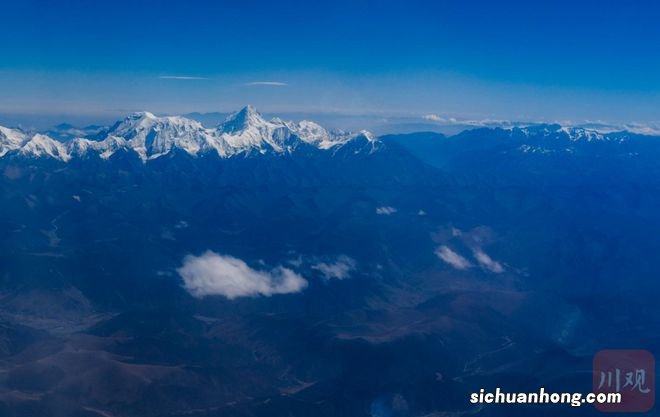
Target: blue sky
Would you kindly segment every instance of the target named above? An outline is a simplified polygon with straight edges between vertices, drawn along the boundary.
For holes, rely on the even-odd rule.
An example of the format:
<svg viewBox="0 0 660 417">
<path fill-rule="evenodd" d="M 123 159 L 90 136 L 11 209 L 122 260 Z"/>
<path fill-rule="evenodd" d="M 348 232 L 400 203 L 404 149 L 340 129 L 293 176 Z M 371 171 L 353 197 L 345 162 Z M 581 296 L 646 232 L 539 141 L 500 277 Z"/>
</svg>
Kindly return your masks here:
<svg viewBox="0 0 660 417">
<path fill-rule="evenodd" d="M 408 115 L 433 113 L 468 118 L 503 118 L 521 120 L 561 120 L 660 121 L 660 3 L 652 1 L 412 1 L 230 1 L 21 1 L 3 3 L 0 36 L 0 112 L 7 114 L 78 114 L 112 116 L 143 109 L 166 113 L 228 111 L 249 102 L 266 111 L 296 111 L 359 114 Z"/>
</svg>

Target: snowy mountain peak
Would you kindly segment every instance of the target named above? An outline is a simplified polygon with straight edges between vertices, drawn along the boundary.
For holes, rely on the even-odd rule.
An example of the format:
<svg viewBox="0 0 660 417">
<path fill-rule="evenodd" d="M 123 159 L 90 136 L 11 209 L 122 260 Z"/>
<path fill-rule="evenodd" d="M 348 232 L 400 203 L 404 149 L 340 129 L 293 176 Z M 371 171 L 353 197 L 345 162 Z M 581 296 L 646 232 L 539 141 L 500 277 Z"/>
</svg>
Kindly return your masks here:
<svg viewBox="0 0 660 417">
<path fill-rule="evenodd" d="M 140 119 L 154 119 L 158 118 L 152 113 L 147 111 L 138 111 L 140 112 L 135 112 L 128 116 L 127 119 L 131 119 L 135 120 Z"/>
<path fill-rule="evenodd" d="M 365 137 L 369 142 L 372 142 L 376 140 L 374 135 L 370 132 L 366 130 L 361 130 L 360 133 L 360 135 Z"/>
<path fill-rule="evenodd" d="M 252 105 L 247 105 L 246 107 L 228 117 L 219 127 L 224 133 L 233 133 L 245 130 L 252 126 L 257 127 L 263 126 L 268 123 Z"/>
<path fill-rule="evenodd" d="M 0 125 L 0 157 L 4 156 L 8 152 L 19 148 L 27 141 L 27 137 L 24 133 L 19 130 L 2 127 Z"/>
<path fill-rule="evenodd" d="M 149 112 L 137 112 L 128 116 L 121 121 L 116 123 L 109 131 L 116 134 L 123 135 L 128 134 L 132 135 L 136 134 L 140 131 L 151 129 L 155 129 L 161 131 L 169 129 L 188 128 L 197 129 L 202 127 L 201 123 L 193 120 L 178 116 L 169 116 L 159 117 Z"/>
<path fill-rule="evenodd" d="M 24 145 L 19 149 L 22 154 L 40 158 L 43 157 L 48 157 L 60 160 L 65 162 L 71 159 L 68 151 L 66 145 L 47 136 L 40 134 L 36 134 Z"/>
<path fill-rule="evenodd" d="M 167 153 L 176 148 L 180 148 L 191 154 L 197 154 L 205 141 L 206 129 L 197 121 L 177 116 L 158 117 L 149 112 L 141 112 L 131 114 L 123 120 L 115 124 L 109 131 L 105 141 L 112 137 L 119 137 L 127 141 L 130 147 L 143 159 L 153 159 Z"/>
</svg>

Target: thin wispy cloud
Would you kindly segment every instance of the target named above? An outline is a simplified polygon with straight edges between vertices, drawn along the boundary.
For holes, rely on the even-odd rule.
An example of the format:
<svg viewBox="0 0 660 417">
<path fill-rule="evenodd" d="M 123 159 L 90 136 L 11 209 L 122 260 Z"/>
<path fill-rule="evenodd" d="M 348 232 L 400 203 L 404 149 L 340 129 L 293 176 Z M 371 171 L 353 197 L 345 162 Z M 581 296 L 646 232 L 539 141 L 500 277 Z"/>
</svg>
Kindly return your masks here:
<svg viewBox="0 0 660 417">
<path fill-rule="evenodd" d="M 494 260 L 480 248 L 473 248 L 473 254 L 475 258 L 479 263 L 482 267 L 494 273 L 500 273 L 504 272 L 504 267 L 498 262 Z"/>
<path fill-rule="evenodd" d="M 250 82 L 243 84 L 246 86 L 287 86 L 288 84 L 284 82 L 274 81 L 253 81 L 255 82 Z"/>
<path fill-rule="evenodd" d="M 207 80 L 210 79 L 206 77 L 190 76 L 170 75 L 162 75 L 164 76 L 159 76 L 160 79 L 171 80 Z"/>
<path fill-rule="evenodd" d="M 441 123 L 456 123 L 458 119 L 452 118 L 445 118 L 441 116 L 434 114 L 423 115 L 423 119 L 430 121 Z"/>
<path fill-rule="evenodd" d="M 456 269 L 463 270 L 470 268 L 473 265 L 465 258 L 445 245 L 441 245 L 434 253 L 442 260 Z"/>
<path fill-rule="evenodd" d="M 353 259 L 345 255 L 340 255 L 332 262 L 319 262 L 312 266 L 312 269 L 319 270 L 326 280 L 333 279 L 341 280 L 349 277 L 352 271 L 356 270 L 356 261 Z"/>
<path fill-rule="evenodd" d="M 468 231 L 463 231 L 455 227 L 451 227 L 441 234 L 436 235 L 438 241 L 446 243 L 450 241 L 459 242 L 460 246 L 466 247 L 471 251 L 472 259 L 463 256 L 458 253 L 445 244 L 441 245 L 436 249 L 435 254 L 443 261 L 457 269 L 465 270 L 476 265 L 482 268 L 484 271 L 498 274 L 506 271 L 506 264 L 500 262 L 494 259 L 482 249 L 482 246 L 492 240 L 492 231 L 488 228 L 484 226 L 480 226 Z"/>
<path fill-rule="evenodd" d="M 514 122 L 509 120 L 497 119 L 459 119 L 452 117 L 445 117 L 435 114 L 429 114 L 422 116 L 422 119 L 442 125 L 457 125 L 479 127 L 497 127 L 508 128 L 516 126 L 525 126 L 536 123 L 538 122 Z"/>
<path fill-rule="evenodd" d="M 380 207 L 377 207 L 376 209 L 376 213 L 379 215 L 391 215 L 397 212 L 397 209 L 393 207 L 389 206 L 384 206 Z"/>
</svg>

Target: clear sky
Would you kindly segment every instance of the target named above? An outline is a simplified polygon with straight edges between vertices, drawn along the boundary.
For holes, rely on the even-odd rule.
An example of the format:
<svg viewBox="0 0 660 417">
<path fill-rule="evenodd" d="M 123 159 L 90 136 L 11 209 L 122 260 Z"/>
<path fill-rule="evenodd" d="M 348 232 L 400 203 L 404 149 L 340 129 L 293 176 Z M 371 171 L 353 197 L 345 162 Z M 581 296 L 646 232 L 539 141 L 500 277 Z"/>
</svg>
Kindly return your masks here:
<svg viewBox="0 0 660 417">
<path fill-rule="evenodd" d="M 157 1 L 23 0 L 3 2 L 0 11 L 0 113 L 115 115 L 137 110 L 171 113 L 233 110 L 248 102 L 269 112 L 286 111 L 329 112 L 356 114 L 441 114 L 470 118 L 504 118 L 520 120 L 565 120 L 660 121 L 660 1 L 631 1 L 414 1 L 245 1 Z"/>
</svg>

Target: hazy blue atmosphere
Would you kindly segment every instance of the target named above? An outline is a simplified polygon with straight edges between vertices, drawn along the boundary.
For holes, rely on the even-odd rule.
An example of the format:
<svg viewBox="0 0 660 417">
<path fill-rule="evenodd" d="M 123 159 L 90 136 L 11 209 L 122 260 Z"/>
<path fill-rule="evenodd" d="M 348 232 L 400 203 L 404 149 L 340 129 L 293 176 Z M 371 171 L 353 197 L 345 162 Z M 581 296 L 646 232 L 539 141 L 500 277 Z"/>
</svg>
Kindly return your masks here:
<svg viewBox="0 0 660 417">
<path fill-rule="evenodd" d="M 418 117 L 429 113 L 450 117 L 553 121 L 657 122 L 660 103 L 660 4 L 650 1 L 629 2 L 575 1 L 530 2 L 448 1 L 369 2 L 361 1 L 305 2 L 116 1 L 106 2 L 29 0 L 3 3 L 0 42 L 4 57 L 0 62 L 0 111 L 3 123 L 29 123 L 33 116 L 108 121 L 136 110 L 178 114 L 191 112 L 230 111 L 250 102 L 266 112 L 299 112 Z"/>
</svg>

